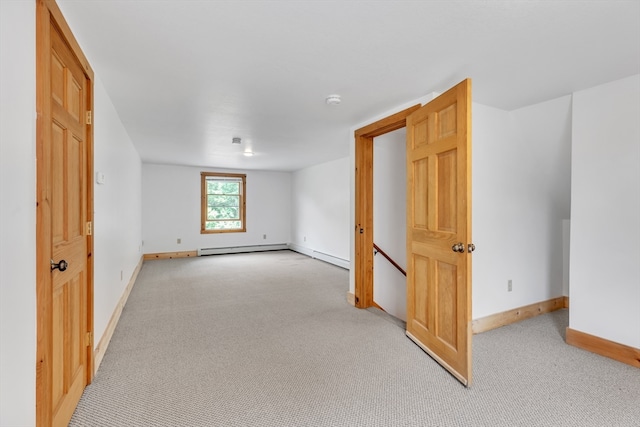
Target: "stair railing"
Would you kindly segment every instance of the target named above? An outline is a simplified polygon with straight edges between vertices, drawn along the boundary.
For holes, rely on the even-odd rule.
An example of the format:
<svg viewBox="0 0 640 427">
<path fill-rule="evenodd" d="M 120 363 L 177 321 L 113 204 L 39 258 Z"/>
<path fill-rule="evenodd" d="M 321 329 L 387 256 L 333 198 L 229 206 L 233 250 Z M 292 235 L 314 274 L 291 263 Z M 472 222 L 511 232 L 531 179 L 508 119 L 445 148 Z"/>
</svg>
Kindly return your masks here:
<svg viewBox="0 0 640 427">
<path fill-rule="evenodd" d="M 406 271 L 401 267 L 387 254 L 374 243 L 373 245 L 374 249 L 374 255 L 378 253 L 380 253 L 385 258 L 397 269 L 405 276 L 406 276 Z"/>
</svg>

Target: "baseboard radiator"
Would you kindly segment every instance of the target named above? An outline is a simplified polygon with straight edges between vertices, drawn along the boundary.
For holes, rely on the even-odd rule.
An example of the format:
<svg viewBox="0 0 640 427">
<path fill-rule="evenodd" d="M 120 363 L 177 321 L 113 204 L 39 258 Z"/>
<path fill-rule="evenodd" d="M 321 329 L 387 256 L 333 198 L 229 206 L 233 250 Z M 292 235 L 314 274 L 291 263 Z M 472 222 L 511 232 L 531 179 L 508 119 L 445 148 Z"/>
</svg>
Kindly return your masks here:
<svg viewBox="0 0 640 427">
<path fill-rule="evenodd" d="M 280 244 L 257 245 L 239 246 L 226 247 L 212 248 L 203 248 L 197 250 L 197 255 L 200 256 L 214 255 L 227 254 L 242 253 L 257 252 L 269 251 L 282 250 L 288 250 L 289 246 L 285 243 Z"/>
<path fill-rule="evenodd" d="M 314 250 L 312 251 L 312 257 L 321 260 L 325 262 L 330 263 L 348 270 L 350 267 L 349 261 L 338 257 Z"/>
<path fill-rule="evenodd" d="M 349 270 L 350 268 L 350 264 L 349 260 L 344 259 L 309 248 L 293 243 L 289 243 L 289 249 L 296 252 L 303 254 L 312 258 L 320 260 L 340 267 Z"/>
</svg>

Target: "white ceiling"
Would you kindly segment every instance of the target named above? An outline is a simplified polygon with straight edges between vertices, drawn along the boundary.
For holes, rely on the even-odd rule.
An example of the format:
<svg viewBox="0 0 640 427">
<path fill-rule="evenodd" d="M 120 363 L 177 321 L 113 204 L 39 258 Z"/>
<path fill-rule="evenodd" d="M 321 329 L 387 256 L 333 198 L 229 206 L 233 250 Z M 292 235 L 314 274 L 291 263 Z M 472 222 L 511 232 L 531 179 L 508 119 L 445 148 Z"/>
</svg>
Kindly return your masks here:
<svg viewBox="0 0 640 427">
<path fill-rule="evenodd" d="M 509 111 L 640 72 L 640 2 L 603 0 L 475 1 L 334 1 L 94 0 L 57 0 L 60 7 L 107 92 L 144 162 L 246 169 L 295 170 L 348 155 L 350 128 L 394 107 L 433 92 L 441 92 L 465 78 L 473 78 L 473 101 Z M 331 107 L 325 104 L 325 97 L 334 93 L 342 95 L 342 105 Z M 232 137 L 242 137 L 241 146 L 231 144 Z M 254 150 L 254 157 L 243 157 L 242 150 Z"/>
</svg>

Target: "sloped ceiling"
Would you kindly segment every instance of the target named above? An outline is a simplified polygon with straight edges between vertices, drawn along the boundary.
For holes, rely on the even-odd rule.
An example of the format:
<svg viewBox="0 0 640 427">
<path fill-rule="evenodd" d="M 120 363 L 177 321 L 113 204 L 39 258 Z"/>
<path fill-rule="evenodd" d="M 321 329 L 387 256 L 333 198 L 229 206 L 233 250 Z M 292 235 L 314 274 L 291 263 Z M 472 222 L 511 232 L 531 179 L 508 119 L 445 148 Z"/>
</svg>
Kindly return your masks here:
<svg viewBox="0 0 640 427">
<path fill-rule="evenodd" d="M 433 92 L 441 92 L 465 78 L 473 78 L 473 101 L 509 111 L 640 72 L 640 1 L 591 0 L 521 1 L 333 1 L 97 0 L 57 0 L 60 7 L 110 97 L 144 162 L 229 168 L 291 171 L 348 155 L 351 128 L 391 108 Z M 327 106 L 324 99 L 335 92 L 343 97 L 340 106 Z M 231 144 L 233 136 L 243 138 L 240 145 Z M 244 150 L 254 151 L 254 157 L 242 156 Z"/>
</svg>

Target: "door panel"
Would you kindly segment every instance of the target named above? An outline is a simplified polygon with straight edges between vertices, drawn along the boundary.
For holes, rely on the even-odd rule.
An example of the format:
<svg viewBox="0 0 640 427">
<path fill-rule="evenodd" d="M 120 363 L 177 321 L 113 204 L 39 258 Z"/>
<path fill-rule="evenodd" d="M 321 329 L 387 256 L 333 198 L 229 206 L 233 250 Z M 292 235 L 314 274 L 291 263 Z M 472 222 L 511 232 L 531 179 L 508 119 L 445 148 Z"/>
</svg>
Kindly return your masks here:
<svg viewBox="0 0 640 427">
<path fill-rule="evenodd" d="M 65 260 L 68 264 L 66 271 L 53 270 L 52 274 L 53 302 L 53 358 L 54 376 L 53 387 L 54 391 L 52 404 L 54 425 L 66 425 L 69 420 L 86 384 L 86 322 L 86 291 L 87 249 L 84 223 L 86 216 L 86 184 L 84 165 L 86 161 L 85 138 L 85 90 L 86 80 L 82 69 L 53 24 L 51 30 L 51 62 L 56 65 L 52 68 L 52 149 L 51 166 L 52 197 L 51 210 L 52 232 L 52 257 L 55 262 Z"/>
<path fill-rule="evenodd" d="M 410 197 L 407 202 L 407 335 L 467 386 L 471 384 L 471 260 L 469 252 L 453 252 L 452 247 L 459 242 L 464 249 L 471 240 L 470 94 L 471 80 L 466 80 L 419 109 L 407 118 L 407 178 Z"/>
<path fill-rule="evenodd" d="M 92 170 L 91 125 L 85 122 L 91 106 L 92 92 L 91 81 L 93 74 L 54 1 L 50 0 L 37 0 L 37 95 L 36 102 L 38 113 L 36 153 L 37 151 L 37 279 L 38 331 L 36 381 L 36 402 L 37 426 L 67 426 L 85 387 L 92 379 L 92 286 L 91 238 L 87 231 L 87 224 L 92 218 L 92 193 L 90 185 Z M 66 270 L 60 263 L 63 259 L 67 264 Z"/>
</svg>

